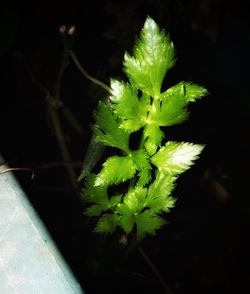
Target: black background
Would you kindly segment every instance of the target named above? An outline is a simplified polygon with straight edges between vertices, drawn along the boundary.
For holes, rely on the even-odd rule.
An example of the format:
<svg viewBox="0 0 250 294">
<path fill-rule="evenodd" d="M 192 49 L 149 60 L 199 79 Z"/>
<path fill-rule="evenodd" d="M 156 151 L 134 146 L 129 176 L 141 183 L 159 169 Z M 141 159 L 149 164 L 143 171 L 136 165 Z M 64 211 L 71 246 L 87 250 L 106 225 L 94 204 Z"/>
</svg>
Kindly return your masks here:
<svg viewBox="0 0 250 294">
<path fill-rule="evenodd" d="M 148 14 L 170 34 L 176 48 L 177 64 L 168 74 L 163 87 L 168 87 L 182 80 L 193 81 L 206 87 L 211 95 L 190 106 L 191 118 L 182 125 L 166 129 L 166 139 L 206 144 L 206 148 L 197 164 L 182 176 L 175 191 L 175 195 L 178 199 L 176 206 L 167 217 L 169 224 L 159 231 L 157 236 L 147 238 L 142 242 L 142 246 L 174 293 L 250 293 L 249 250 L 250 198 L 248 185 L 249 173 L 249 85 L 249 55 L 250 49 L 249 12 L 246 3 L 210 0 L 192 1 L 149 0 L 145 1 L 93 1 L 88 2 L 52 3 L 48 4 L 44 2 L 0 9 L 0 87 L 1 91 L 0 120 L 0 152 L 12 167 L 28 167 L 35 170 L 35 178 L 31 181 L 27 172 L 15 172 L 16 176 L 87 293 L 124 293 L 140 291 L 144 293 L 165 293 L 163 289 L 139 252 L 135 250 L 129 257 L 121 259 L 123 252 L 115 237 L 106 240 L 91 233 L 91 224 L 82 214 L 82 204 L 72 191 L 65 168 L 57 163 L 62 160 L 48 114 L 46 95 L 36 84 L 33 78 L 39 80 L 48 92 L 52 92 L 56 81 L 63 51 L 63 44 L 58 30 L 60 25 L 76 26 L 73 49 L 84 67 L 89 73 L 108 84 L 110 77 L 125 78 L 121 68 L 124 50 L 131 51 L 135 39 Z M 81 164 L 91 135 L 90 126 L 93 111 L 98 100 L 106 96 L 105 91 L 84 78 L 71 61 L 65 71 L 61 85 L 61 99 L 72 111 L 79 121 L 83 129 L 82 135 L 76 134 L 61 115 L 61 121 L 73 161 Z M 50 166 L 41 168 L 50 162 Z"/>
</svg>

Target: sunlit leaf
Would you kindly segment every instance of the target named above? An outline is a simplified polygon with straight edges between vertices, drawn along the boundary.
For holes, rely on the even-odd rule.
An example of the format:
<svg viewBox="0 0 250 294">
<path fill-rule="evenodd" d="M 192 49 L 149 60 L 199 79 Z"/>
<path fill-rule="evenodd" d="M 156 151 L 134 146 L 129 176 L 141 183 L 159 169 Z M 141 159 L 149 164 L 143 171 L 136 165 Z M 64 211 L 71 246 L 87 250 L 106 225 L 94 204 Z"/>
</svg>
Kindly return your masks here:
<svg viewBox="0 0 250 294">
<path fill-rule="evenodd" d="M 106 202 L 108 201 L 107 188 L 106 186 L 96 186 L 94 185 L 96 180 L 96 175 L 92 173 L 88 173 L 85 179 L 85 186 L 83 190 L 82 197 L 84 201 L 91 203 L 99 203 Z"/>
<path fill-rule="evenodd" d="M 179 95 L 180 93 L 184 96 L 185 96 L 187 102 L 195 102 L 196 100 L 208 95 L 208 93 L 207 89 L 197 84 L 190 82 L 181 82 L 176 85 L 168 89 L 164 94 L 166 97 Z"/>
<path fill-rule="evenodd" d="M 147 153 L 144 149 L 140 149 L 136 151 L 135 151 L 132 153 L 133 159 L 136 165 L 139 172 L 138 171 L 138 176 L 139 178 L 137 184 L 137 186 L 143 187 L 144 186 L 151 180 L 151 167 L 148 154 Z"/>
<path fill-rule="evenodd" d="M 112 94 L 110 98 L 112 102 L 112 106 L 116 114 L 121 118 L 121 122 L 120 127 L 130 133 L 139 130 L 145 123 L 146 118 L 150 103 L 150 100 L 148 96 L 144 95 L 139 99 L 137 95 L 137 90 L 131 87 L 129 83 L 120 82 L 116 80 L 111 80 L 111 84 Z"/>
<path fill-rule="evenodd" d="M 131 189 L 124 197 L 123 202 L 126 206 L 131 214 L 136 214 L 140 212 L 145 206 L 145 205 L 147 190 L 146 188 L 138 187 L 134 189 Z"/>
<path fill-rule="evenodd" d="M 174 207 L 175 200 L 171 195 L 171 194 L 175 187 L 175 183 L 176 177 L 168 175 L 166 175 L 160 172 L 158 172 L 155 180 L 150 186 L 148 190 L 146 205 L 148 207 L 152 209 L 156 213 L 161 211 L 168 212 L 170 208 Z"/>
<path fill-rule="evenodd" d="M 147 124 L 144 129 L 143 136 L 145 140 L 145 147 L 149 155 L 153 155 L 157 150 L 161 143 L 162 139 L 164 136 L 164 134 L 160 128 L 160 127 L 154 124 Z"/>
<path fill-rule="evenodd" d="M 160 95 L 162 82 L 167 72 L 175 63 L 174 55 L 175 53 L 173 44 L 170 40 L 169 36 L 165 34 L 165 32 L 160 30 L 158 26 L 152 18 L 148 17 L 145 22 L 144 26 L 134 48 L 132 56 L 126 53 L 124 59 L 124 65 L 125 71 L 133 85 L 137 88 L 151 96 L 156 97 Z"/>
<path fill-rule="evenodd" d="M 157 230 L 163 225 L 167 222 L 161 217 L 157 215 L 151 211 L 149 210 L 147 210 L 142 213 L 136 216 L 136 221 L 137 235 L 138 239 L 142 239 L 146 234 L 155 235 L 156 231 Z"/>
<path fill-rule="evenodd" d="M 97 176 L 94 185 L 97 186 L 104 186 L 117 185 L 130 179 L 134 176 L 136 171 L 137 167 L 132 158 L 133 157 L 127 156 L 113 156 L 111 157 L 110 157 L 104 162 L 103 167 L 99 174 Z"/>
<path fill-rule="evenodd" d="M 124 130 L 120 128 L 120 124 L 118 123 L 118 119 L 113 112 L 113 110 L 107 105 L 104 102 L 100 101 L 97 110 L 94 114 L 95 122 L 96 122 L 93 126 L 93 130 L 97 141 L 98 141 L 105 145 L 119 148 L 126 152 L 129 152 L 128 144 L 129 140 L 129 134 Z"/>
<path fill-rule="evenodd" d="M 177 175 L 187 170 L 194 164 L 194 160 L 198 159 L 198 155 L 200 154 L 204 147 L 204 145 L 195 144 L 183 142 L 176 142 L 168 141 L 166 145 L 159 150 L 151 159 L 151 161 L 154 165 L 158 167 L 159 170 L 166 174 Z"/>
</svg>

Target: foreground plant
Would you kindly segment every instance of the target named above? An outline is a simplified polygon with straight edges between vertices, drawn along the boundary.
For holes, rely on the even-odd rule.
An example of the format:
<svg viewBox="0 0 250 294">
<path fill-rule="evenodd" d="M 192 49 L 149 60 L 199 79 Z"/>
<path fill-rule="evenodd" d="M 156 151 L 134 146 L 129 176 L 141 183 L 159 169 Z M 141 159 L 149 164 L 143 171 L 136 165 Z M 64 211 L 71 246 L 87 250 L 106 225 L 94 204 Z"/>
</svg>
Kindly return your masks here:
<svg viewBox="0 0 250 294">
<path fill-rule="evenodd" d="M 167 127 L 181 123 L 188 118 L 188 104 L 207 95 L 207 90 L 199 85 L 189 82 L 181 82 L 166 90 L 162 90 L 162 84 L 166 74 L 175 64 L 175 50 L 169 36 L 164 33 L 152 19 L 148 17 L 137 41 L 132 55 L 125 53 L 124 60 L 124 70 L 130 82 L 111 80 L 111 92 L 108 104 L 100 101 L 94 115 L 95 122 L 93 129 L 96 140 L 103 144 L 117 149 L 119 155 L 109 157 L 105 161 L 102 168 L 98 174 L 88 173 L 85 179 L 85 186 L 83 190 L 83 199 L 90 205 L 84 212 L 86 216 L 98 218 L 94 231 L 98 233 L 113 233 L 119 226 L 128 236 L 132 231 L 136 233 L 137 239 L 142 239 L 147 234 L 154 235 L 159 228 L 166 223 L 164 216 L 175 205 L 175 200 L 171 195 L 175 187 L 177 178 L 184 172 L 192 166 L 205 146 L 203 145 L 184 142 L 164 141 L 165 137 L 161 127 Z M 137 132 L 141 135 L 137 150 L 132 150 L 129 145 L 131 134 Z M 112 187 L 127 182 L 127 191 L 123 191 L 111 193 Z"/>
</svg>

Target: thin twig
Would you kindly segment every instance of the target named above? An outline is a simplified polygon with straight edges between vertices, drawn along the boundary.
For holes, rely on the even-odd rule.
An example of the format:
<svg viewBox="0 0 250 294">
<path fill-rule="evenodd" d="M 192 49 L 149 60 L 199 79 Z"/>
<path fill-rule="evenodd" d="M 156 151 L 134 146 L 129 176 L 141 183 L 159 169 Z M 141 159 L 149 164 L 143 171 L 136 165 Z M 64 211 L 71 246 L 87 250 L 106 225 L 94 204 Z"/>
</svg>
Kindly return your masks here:
<svg viewBox="0 0 250 294">
<path fill-rule="evenodd" d="M 166 283 L 159 272 L 150 259 L 146 254 L 142 248 L 143 247 L 139 247 L 138 249 L 142 256 L 145 260 L 151 269 L 154 273 L 157 278 L 165 290 L 166 293 L 169 294 L 174 294 L 167 284 Z"/>
<path fill-rule="evenodd" d="M 63 160 L 66 161 L 71 161 L 71 158 L 70 153 L 67 146 L 64 136 L 58 112 L 56 109 L 50 106 L 49 105 L 49 110 L 51 119 L 52 121 L 53 127 L 57 141 L 58 145 L 62 155 Z M 71 183 L 74 188 L 77 189 L 77 176 L 72 166 L 66 166 L 66 167 L 70 180 Z"/>
<path fill-rule="evenodd" d="M 93 83 L 98 85 L 104 89 L 109 93 L 111 92 L 111 88 L 109 87 L 104 83 L 97 79 L 93 77 L 83 68 L 75 54 L 72 50 L 67 51 L 67 52 L 72 59 L 74 63 L 78 69 L 82 74 L 82 75 Z"/>
<path fill-rule="evenodd" d="M 29 168 L 21 167 L 16 167 L 12 168 L 7 168 L 3 170 L 0 170 L 0 174 L 2 174 L 12 171 L 28 171 L 32 173 L 31 178 L 32 179 L 34 178 L 35 174 L 33 170 Z"/>
<path fill-rule="evenodd" d="M 30 78 L 36 87 L 47 97 L 48 97 L 48 92 L 53 102 L 55 101 L 55 97 L 50 93 L 49 89 L 46 88 L 32 71 L 24 61 L 20 54 L 16 52 L 15 52 L 14 56 L 17 57 L 17 58 L 24 68 L 28 74 Z M 60 107 L 65 118 L 75 131 L 80 135 L 85 135 L 83 130 L 79 122 L 68 107 L 63 103 L 64 104 Z"/>
<path fill-rule="evenodd" d="M 71 161 L 71 156 L 67 145 L 65 139 L 64 134 L 61 123 L 60 124 L 60 119 L 57 107 L 53 107 L 53 103 L 52 98 L 50 95 L 48 101 L 49 110 L 55 134 L 59 148 L 61 152 L 62 157 L 64 161 Z M 60 99 L 60 94 L 62 78 L 65 70 L 68 64 L 68 57 L 65 52 L 63 52 L 62 61 L 59 70 L 57 80 L 55 87 L 55 92 L 54 99 L 57 101 L 61 100 Z M 72 185 L 77 192 L 77 176 L 74 169 L 70 166 L 66 166 L 67 171 Z"/>
</svg>

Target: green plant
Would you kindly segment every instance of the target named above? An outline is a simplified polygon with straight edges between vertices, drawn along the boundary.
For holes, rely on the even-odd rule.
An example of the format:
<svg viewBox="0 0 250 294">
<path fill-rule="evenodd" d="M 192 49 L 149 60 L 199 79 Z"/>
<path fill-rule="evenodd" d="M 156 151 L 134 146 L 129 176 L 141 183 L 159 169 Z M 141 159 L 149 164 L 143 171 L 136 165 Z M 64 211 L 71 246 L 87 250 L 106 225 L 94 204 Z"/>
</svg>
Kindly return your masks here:
<svg viewBox="0 0 250 294">
<path fill-rule="evenodd" d="M 100 101 L 94 115 L 95 123 L 92 128 L 96 139 L 100 143 L 118 149 L 120 154 L 107 158 L 98 174 L 88 173 L 85 179 L 85 185 L 83 191 L 83 200 L 90 204 L 84 212 L 86 216 L 98 218 L 94 231 L 98 233 L 113 233 L 119 226 L 127 234 L 135 231 L 137 239 L 141 239 L 147 234 L 155 234 L 156 230 L 165 224 L 164 214 L 168 212 L 175 204 L 175 199 L 171 196 L 178 176 L 192 166 L 205 145 L 168 141 L 163 145 L 164 133 L 161 127 L 167 127 L 181 123 L 188 118 L 189 113 L 187 107 L 190 102 L 194 102 L 207 94 L 207 89 L 191 82 L 182 82 L 162 92 L 162 84 L 166 74 L 175 64 L 175 50 L 169 36 L 164 33 L 152 19 L 148 16 L 133 51 L 133 56 L 125 52 L 124 61 L 124 70 L 128 78 L 129 82 L 120 81 L 111 79 L 111 92 L 108 104 Z M 136 132 L 141 135 L 137 150 L 132 150 L 129 145 L 131 134 Z M 112 187 L 127 182 L 127 191 L 116 192 Z"/>
</svg>

